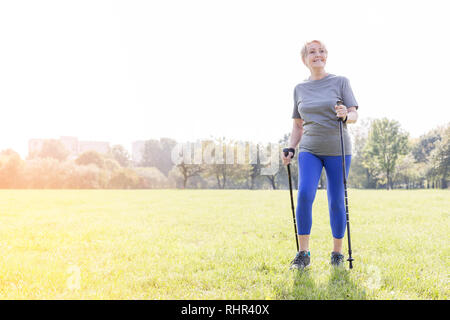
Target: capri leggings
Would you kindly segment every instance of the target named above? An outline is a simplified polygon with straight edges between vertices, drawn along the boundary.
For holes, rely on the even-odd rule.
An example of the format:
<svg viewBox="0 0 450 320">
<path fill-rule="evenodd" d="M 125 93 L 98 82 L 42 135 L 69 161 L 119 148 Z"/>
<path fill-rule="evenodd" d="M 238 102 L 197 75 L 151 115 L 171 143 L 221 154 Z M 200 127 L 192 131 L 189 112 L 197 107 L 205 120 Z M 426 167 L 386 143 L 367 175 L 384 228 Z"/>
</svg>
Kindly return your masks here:
<svg viewBox="0 0 450 320">
<path fill-rule="evenodd" d="M 299 172 L 299 183 L 296 216 L 299 235 L 309 235 L 311 230 L 312 222 L 312 207 L 322 170 L 325 166 L 327 181 L 327 188 L 328 204 L 331 228 L 333 237 L 339 239 L 343 238 L 345 234 L 346 224 L 345 195 L 343 182 L 342 161 L 342 156 L 317 156 L 308 152 L 300 152 L 298 156 Z M 351 160 L 351 155 L 345 155 L 346 171 L 346 175 L 348 176 Z"/>
</svg>

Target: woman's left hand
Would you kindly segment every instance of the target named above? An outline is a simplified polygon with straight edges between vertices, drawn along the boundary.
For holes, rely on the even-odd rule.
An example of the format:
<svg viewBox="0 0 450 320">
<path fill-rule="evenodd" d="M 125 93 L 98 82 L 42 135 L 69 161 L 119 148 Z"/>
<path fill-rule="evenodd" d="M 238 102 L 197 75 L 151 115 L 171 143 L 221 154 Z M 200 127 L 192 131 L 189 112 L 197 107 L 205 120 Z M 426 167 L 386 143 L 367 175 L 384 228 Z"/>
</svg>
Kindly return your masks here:
<svg viewBox="0 0 450 320">
<path fill-rule="evenodd" d="M 337 117 L 340 118 L 344 119 L 346 118 L 348 114 L 347 107 L 345 105 L 341 104 L 342 105 L 335 105 L 335 109 L 337 113 Z"/>
</svg>

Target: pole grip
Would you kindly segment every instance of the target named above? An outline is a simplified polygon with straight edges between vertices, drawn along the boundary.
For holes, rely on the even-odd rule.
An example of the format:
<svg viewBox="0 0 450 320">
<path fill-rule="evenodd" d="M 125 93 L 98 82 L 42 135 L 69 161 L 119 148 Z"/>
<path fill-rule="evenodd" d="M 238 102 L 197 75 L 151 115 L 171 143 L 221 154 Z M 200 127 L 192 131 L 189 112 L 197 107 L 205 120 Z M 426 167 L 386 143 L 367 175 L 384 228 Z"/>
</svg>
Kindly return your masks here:
<svg viewBox="0 0 450 320">
<path fill-rule="evenodd" d="M 335 103 L 338 105 L 343 105 L 343 101 L 339 100 Z M 338 121 L 343 122 L 343 119 L 342 118 L 338 118 Z"/>
</svg>

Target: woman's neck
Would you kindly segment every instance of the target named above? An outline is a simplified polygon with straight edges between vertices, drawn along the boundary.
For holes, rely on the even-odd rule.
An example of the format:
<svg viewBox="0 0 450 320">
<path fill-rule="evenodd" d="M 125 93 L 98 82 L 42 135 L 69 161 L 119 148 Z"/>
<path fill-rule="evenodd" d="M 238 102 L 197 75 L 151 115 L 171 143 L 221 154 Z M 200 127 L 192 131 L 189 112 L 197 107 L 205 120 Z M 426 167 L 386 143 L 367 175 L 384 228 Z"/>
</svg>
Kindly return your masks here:
<svg viewBox="0 0 450 320">
<path fill-rule="evenodd" d="M 310 80 L 319 80 L 327 76 L 328 74 L 324 69 L 320 69 L 318 70 L 311 70 Z"/>
</svg>

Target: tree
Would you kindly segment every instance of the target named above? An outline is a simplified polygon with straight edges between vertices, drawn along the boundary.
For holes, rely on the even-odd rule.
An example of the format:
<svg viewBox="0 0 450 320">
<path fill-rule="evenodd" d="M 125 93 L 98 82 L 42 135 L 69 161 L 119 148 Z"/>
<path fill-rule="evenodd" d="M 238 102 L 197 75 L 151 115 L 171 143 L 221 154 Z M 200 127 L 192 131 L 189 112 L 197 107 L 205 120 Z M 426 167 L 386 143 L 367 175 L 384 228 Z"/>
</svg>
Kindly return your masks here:
<svg viewBox="0 0 450 320">
<path fill-rule="evenodd" d="M 185 189 L 187 185 L 188 179 L 200 175 L 200 174 L 203 170 L 203 169 L 200 165 L 192 164 L 187 164 L 183 162 L 182 163 L 177 165 L 177 167 L 181 174 L 183 178 L 183 189 Z"/>
<path fill-rule="evenodd" d="M 174 156 L 178 159 L 175 160 L 176 164 L 176 169 L 175 168 L 169 171 L 168 175 L 175 184 L 179 181 L 181 176 L 182 184 L 182 188 L 186 188 L 188 184 L 188 180 L 193 177 L 199 176 L 201 172 L 205 170 L 201 163 L 192 163 L 191 145 L 192 144 L 188 143 L 184 146 L 179 145 L 180 148 L 171 150 L 170 153 L 170 157 Z"/>
<path fill-rule="evenodd" d="M 121 145 L 113 145 L 110 150 L 110 156 L 115 160 L 123 167 L 127 167 L 130 165 L 131 159 L 130 161 L 130 156 L 127 150 Z"/>
<path fill-rule="evenodd" d="M 430 154 L 431 159 L 431 163 L 434 169 L 434 173 L 438 180 L 438 185 L 445 190 L 448 186 L 448 171 L 450 167 L 450 122 L 445 128 L 441 129 L 442 135 L 441 133 L 442 139 L 436 143 L 436 147 Z"/>
<path fill-rule="evenodd" d="M 349 173 L 348 183 L 350 187 L 363 188 L 375 188 L 377 184 L 377 170 L 368 157 L 368 156 L 364 151 L 367 141 L 368 135 L 372 120 L 370 119 L 361 119 L 357 124 L 349 126 L 349 131 L 352 137 L 352 150 L 351 167 Z"/>
<path fill-rule="evenodd" d="M 140 166 L 145 167 L 155 167 L 167 176 L 174 166 L 171 156 L 172 150 L 177 144 L 175 140 L 168 138 L 162 138 L 158 140 L 152 139 L 145 141 L 144 148 L 141 161 Z"/>
<path fill-rule="evenodd" d="M 398 157 L 407 153 L 408 149 L 408 134 L 401 129 L 399 122 L 385 118 L 374 120 L 371 125 L 366 146 L 365 147 L 364 151 L 366 158 L 364 165 L 369 169 L 376 168 L 383 174 L 387 189 L 393 189 L 393 178 Z"/>
<path fill-rule="evenodd" d="M 226 186 L 233 188 L 242 188 L 247 186 L 250 178 L 250 173 L 251 167 L 248 163 L 249 156 L 248 151 L 237 147 L 240 143 L 222 137 L 207 141 L 203 141 L 202 146 L 204 163 L 203 167 L 202 176 L 207 179 L 215 181 L 219 189 L 225 189 Z M 238 158 L 242 155 L 244 155 L 244 159 Z"/>
<path fill-rule="evenodd" d="M 162 148 L 161 150 L 160 144 L 158 140 L 151 139 L 146 141 L 145 141 L 143 153 L 141 163 L 140 165 L 143 167 L 158 167 L 162 153 Z"/>
<path fill-rule="evenodd" d="M 406 155 L 399 157 L 397 163 L 395 172 L 394 183 L 397 182 L 397 185 L 403 185 L 407 189 L 413 188 L 415 183 L 418 178 L 419 167 L 418 163 L 415 163 L 413 155 L 410 153 Z"/>
<path fill-rule="evenodd" d="M 117 171 L 121 169 L 122 168 L 120 164 L 115 160 L 111 158 L 104 158 L 103 166 L 104 168 L 105 169 L 111 172 Z"/>
<path fill-rule="evenodd" d="M 442 139 L 440 129 L 434 129 L 426 134 L 421 136 L 417 142 L 413 144 L 413 147 L 411 148 L 411 152 L 416 162 L 420 162 L 427 163 L 429 160 L 430 153 L 435 149 L 436 145 L 435 144 Z"/>
<path fill-rule="evenodd" d="M 145 189 L 146 188 L 166 188 L 170 186 L 168 177 L 165 176 L 158 168 L 154 167 L 137 167 L 133 168 L 137 175 L 143 179 Z"/>
<path fill-rule="evenodd" d="M 418 164 L 423 164 L 420 166 L 424 173 L 424 177 L 426 177 L 427 183 L 426 187 L 447 188 L 448 186 L 448 154 L 449 150 L 448 143 L 449 145 L 448 139 L 450 123 L 445 126 L 434 129 L 419 138 L 417 142 L 413 145 L 412 152 L 414 158 Z"/>
<path fill-rule="evenodd" d="M 238 141 L 229 141 L 226 145 L 226 153 L 223 155 L 228 159 L 226 165 L 228 176 L 227 181 L 227 185 L 229 188 L 240 189 L 246 188 L 247 189 L 253 189 L 259 179 L 257 179 L 261 172 L 261 164 L 258 152 L 259 145 L 254 145 L 248 142 Z"/>
<path fill-rule="evenodd" d="M 0 151 L 0 188 L 16 188 L 20 186 L 21 182 L 21 178 L 22 170 L 24 163 L 19 154 L 11 149 Z"/>
<path fill-rule="evenodd" d="M 279 179 L 276 178 L 279 176 L 280 172 L 283 172 L 287 169 L 285 169 L 281 159 L 281 155 L 277 153 L 277 170 L 272 174 L 265 175 L 266 179 L 269 181 L 270 185 L 274 191 L 275 190 L 278 189 L 279 185 Z M 271 147 L 267 146 L 264 148 L 266 151 L 268 155 L 270 149 L 270 153 L 275 151 L 276 150 L 271 150 Z M 292 162 L 295 162 L 295 157 L 291 162 L 291 166 L 292 166 Z M 274 161 L 271 158 L 270 161 Z"/>
<path fill-rule="evenodd" d="M 48 157 L 43 158 L 37 158 L 26 161 L 23 172 L 24 174 L 24 182 L 26 187 L 33 188 L 39 188 L 50 189 L 61 188 L 63 184 L 67 179 L 67 176 L 63 170 L 62 170 L 64 162 L 60 162 L 60 161 L 54 158 Z"/>
<path fill-rule="evenodd" d="M 174 166 L 174 163 L 172 162 L 171 155 L 172 150 L 177 144 L 178 143 L 174 140 L 169 138 L 160 138 L 160 148 L 162 153 L 160 157 L 160 162 L 159 162 L 157 167 L 164 175 L 168 176 L 169 173 Z"/>
<path fill-rule="evenodd" d="M 75 166 L 74 170 L 70 178 L 71 184 L 71 188 L 90 189 L 102 189 L 108 187 L 109 180 L 109 176 L 105 170 L 101 169 L 93 164 L 88 165 L 83 165 Z"/>
<path fill-rule="evenodd" d="M 143 183 L 143 179 L 141 179 L 135 171 L 129 168 L 122 168 L 114 172 L 110 180 L 109 179 L 108 187 L 112 189 L 129 189 L 140 188 Z"/>
<path fill-rule="evenodd" d="M 70 153 L 65 147 L 61 141 L 54 139 L 48 139 L 43 141 L 42 147 L 40 150 L 30 154 L 30 159 L 37 158 L 51 158 L 55 159 L 59 161 L 65 161 L 69 155 Z"/>
<path fill-rule="evenodd" d="M 213 178 L 217 183 L 218 189 L 224 189 L 227 179 L 228 175 L 227 166 L 225 162 L 226 156 L 226 148 L 223 144 L 226 142 L 225 138 L 218 138 L 208 141 L 203 141 L 203 148 L 202 155 L 206 162 L 204 165 L 203 175 L 207 178 Z"/>
<path fill-rule="evenodd" d="M 259 176 L 261 172 L 261 168 L 260 153 L 259 155 L 260 150 L 260 146 L 258 143 L 256 146 L 256 154 L 252 154 L 251 156 L 254 163 L 250 164 L 250 172 L 249 177 L 250 183 L 249 181 L 249 186 L 250 190 L 255 188 L 256 180 Z M 255 159 L 252 158 L 254 157 Z"/>
<path fill-rule="evenodd" d="M 143 156 L 141 161 L 140 166 L 145 167 L 155 167 L 159 169 L 163 174 L 167 176 L 170 171 L 174 166 L 171 157 L 172 149 L 178 144 L 175 140 L 168 138 L 162 138 L 158 141 L 153 139 L 146 141 L 144 145 Z"/>
<path fill-rule="evenodd" d="M 81 165 L 88 165 L 93 164 L 102 169 L 105 168 L 105 160 L 104 156 L 97 152 L 92 150 L 90 150 L 83 153 L 75 160 L 76 164 Z"/>
</svg>

